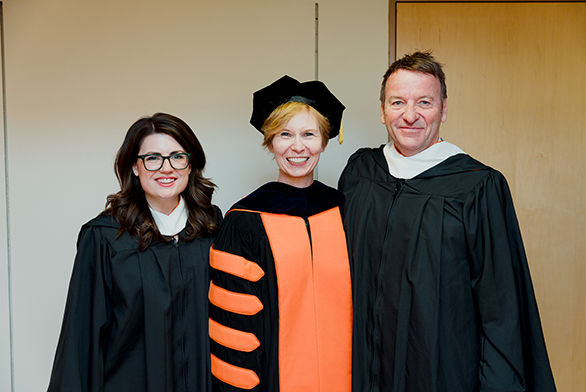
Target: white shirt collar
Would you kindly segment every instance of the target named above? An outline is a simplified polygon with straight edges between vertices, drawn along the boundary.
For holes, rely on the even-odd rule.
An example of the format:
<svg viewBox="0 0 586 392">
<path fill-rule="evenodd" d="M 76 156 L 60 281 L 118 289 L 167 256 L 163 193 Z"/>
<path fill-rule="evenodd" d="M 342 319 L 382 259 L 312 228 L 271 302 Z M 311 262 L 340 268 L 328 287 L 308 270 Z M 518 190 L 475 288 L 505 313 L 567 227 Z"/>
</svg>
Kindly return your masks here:
<svg viewBox="0 0 586 392">
<path fill-rule="evenodd" d="M 385 146 L 383 151 L 388 164 L 391 175 L 397 178 L 406 179 L 410 179 L 435 166 L 453 155 L 462 154 L 466 154 L 463 150 L 452 144 L 444 141 L 440 139 L 440 141 L 416 155 L 409 157 L 401 155 L 396 149 L 392 141 Z"/>
<path fill-rule="evenodd" d="M 175 236 L 185 228 L 187 221 L 187 214 L 183 198 L 180 197 L 179 205 L 168 215 L 159 212 L 149 207 L 154 220 L 161 234 L 165 236 Z"/>
</svg>

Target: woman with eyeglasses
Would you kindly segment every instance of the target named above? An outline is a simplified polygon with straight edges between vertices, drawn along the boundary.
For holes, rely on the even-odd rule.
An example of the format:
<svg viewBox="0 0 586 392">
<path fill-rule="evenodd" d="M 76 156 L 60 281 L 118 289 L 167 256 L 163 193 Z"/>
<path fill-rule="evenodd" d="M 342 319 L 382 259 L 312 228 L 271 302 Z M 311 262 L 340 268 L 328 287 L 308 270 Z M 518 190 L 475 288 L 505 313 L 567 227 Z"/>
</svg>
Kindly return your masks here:
<svg viewBox="0 0 586 392">
<path fill-rule="evenodd" d="M 115 171 L 121 190 L 107 197 L 106 210 L 82 227 L 77 244 L 77 254 L 71 279 L 65 313 L 48 391 L 209 391 L 211 384 L 208 328 L 209 250 L 219 226 L 222 212 L 210 202 L 215 185 L 203 175 L 205 156 L 201 145 L 190 127 L 180 119 L 168 114 L 158 113 L 153 116 L 141 118 L 130 127 L 115 159 Z"/>
</svg>

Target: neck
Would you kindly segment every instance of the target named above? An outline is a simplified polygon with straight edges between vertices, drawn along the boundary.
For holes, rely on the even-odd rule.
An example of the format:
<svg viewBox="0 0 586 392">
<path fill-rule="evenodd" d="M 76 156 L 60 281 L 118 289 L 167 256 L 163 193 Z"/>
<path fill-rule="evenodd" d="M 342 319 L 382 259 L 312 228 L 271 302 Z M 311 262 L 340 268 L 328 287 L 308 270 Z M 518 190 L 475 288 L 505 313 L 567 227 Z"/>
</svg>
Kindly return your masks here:
<svg viewBox="0 0 586 392">
<path fill-rule="evenodd" d="M 175 209 L 179 205 L 180 199 L 178 196 L 174 198 L 166 200 L 156 200 L 158 201 L 147 200 L 149 207 L 158 212 L 162 213 L 166 215 L 170 215 Z"/>
<path fill-rule="evenodd" d="M 277 181 L 298 188 L 306 188 L 310 186 L 313 182 L 313 175 L 304 177 L 302 178 L 293 178 L 280 175 Z"/>
<path fill-rule="evenodd" d="M 403 150 L 405 151 L 400 150 L 394 142 L 393 141 L 393 146 L 397 152 L 401 155 L 405 157 L 411 157 L 420 153 L 424 151 L 438 143 L 439 143 L 443 140 L 442 139 L 438 137 L 438 139 L 424 148 L 419 150 Z"/>
</svg>

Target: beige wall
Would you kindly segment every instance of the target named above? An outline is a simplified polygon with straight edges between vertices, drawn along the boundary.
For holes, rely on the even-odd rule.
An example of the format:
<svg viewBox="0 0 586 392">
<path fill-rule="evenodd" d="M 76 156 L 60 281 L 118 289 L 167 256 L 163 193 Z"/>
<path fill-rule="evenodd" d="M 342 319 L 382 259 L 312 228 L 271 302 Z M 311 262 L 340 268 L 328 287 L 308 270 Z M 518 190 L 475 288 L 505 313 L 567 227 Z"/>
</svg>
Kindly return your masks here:
<svg viewBox="0 0 586 392">
<path fill-rule="evenodd" d="M 5 165 L 4 134 L 0 132 L 0 178 L 2 179 L 0 183 L 0 391 L 10 391 L 10 328 L 9 305 L 9 292 L 8 288 L 9 276 L 8 268 L 7 237 L 6 210 L 7 212 L 5 180 Z M 3 85 L 0 68 L 0 107 L 2 109 L 4 100 L 1 93 Z M 4 119 L 4 111 L 0 109 L 0 121 L 1 129 L 3 129 Z"/>
<path fill-rule="evenodd" d="M 60 326 L 79 227 L 102 210 L 106 195 L 118 189 L 112 169 L 113 158 L 129 125 L 141 116 L 163 110 L 187 120 L 200 139 L 208 156 L 207 174 L 220 186 L 215 201 L 225 211 L 232 203 L 261 184 L 278 176 L 270 155 L 260 148 L 260 134 L 249 125 L 252 92 L 286 74 L 306 81 L 314 78 L 314 27 L 315 1 L 297 0 L 198 0 L 139 0 L 80 1 L 76 0 L 3 0 L 6 50 L 7 119 L 13 311 L 15 392 L 42 391 L 47 385 Z M 323 0 L 318 2 L 320 10 L 319 75 L 348 108 L 344 118 L 345 143 L 340 147 L 334 140 L 322 156 L 318 178 L 333 187 L 349 155 L 360 146 L 384 143 L 387 135 L 379 121 L 378 88 L 387 64 L 388 3 L 384 0 L 339 1 Z M 0 391 L 10 390 L 6 231 L 5 204 L 0 195 Z"/>
</svg>

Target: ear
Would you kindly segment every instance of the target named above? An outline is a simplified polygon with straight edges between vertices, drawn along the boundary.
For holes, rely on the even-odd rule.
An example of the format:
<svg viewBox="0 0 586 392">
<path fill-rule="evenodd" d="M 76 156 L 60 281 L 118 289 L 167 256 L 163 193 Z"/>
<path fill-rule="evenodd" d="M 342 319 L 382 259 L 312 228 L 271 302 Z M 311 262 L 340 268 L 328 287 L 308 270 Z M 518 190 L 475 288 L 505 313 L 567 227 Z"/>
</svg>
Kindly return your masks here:
<svg viewBox="0 0 586 392">
<path fill-rule="evenodd" d="M 136 163 L 134 165 L 133 163 L 132 170 L 133 171 L 134 175 L 138 177 L 138 171 Z"/>
<path fill-rule="evenodd" d="M 447 119 L 447 99 L 448 98 L 444 99 L 442 107 L 442 115 L 441 122 L 444 123 Z"/>
<path fill-rule="evenodd" d="M 381 104 L 380 111 L 381 109 L 381 123 L 386 125 L 384 113 L 384 104 Z"/>
</svg>

